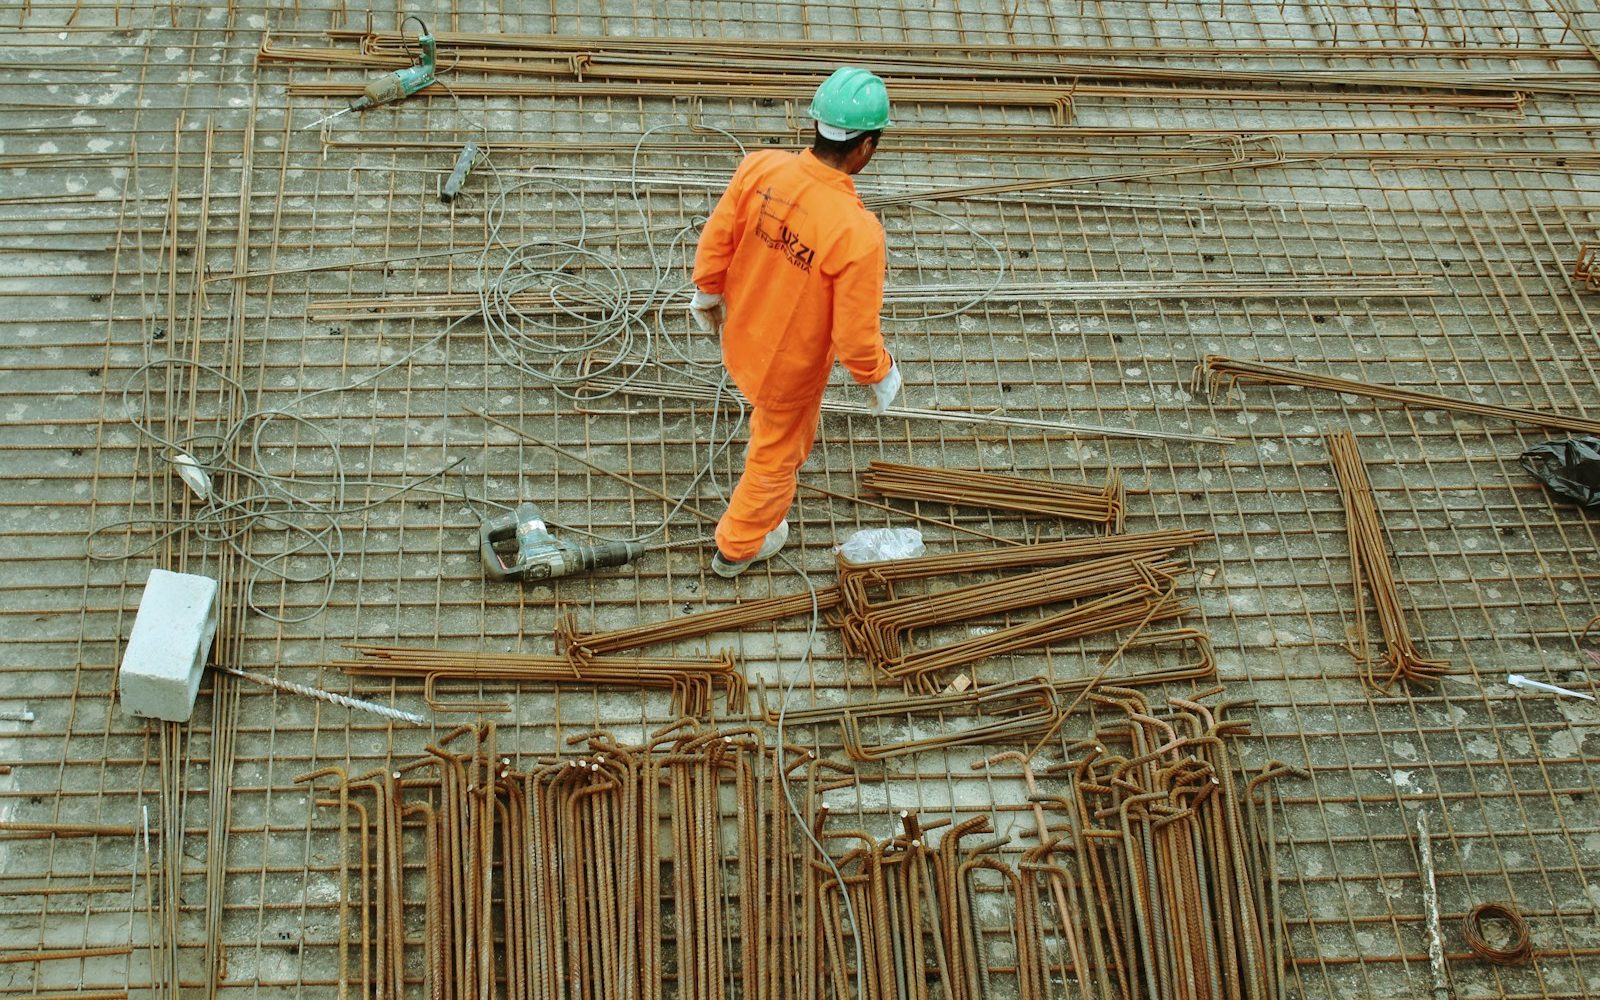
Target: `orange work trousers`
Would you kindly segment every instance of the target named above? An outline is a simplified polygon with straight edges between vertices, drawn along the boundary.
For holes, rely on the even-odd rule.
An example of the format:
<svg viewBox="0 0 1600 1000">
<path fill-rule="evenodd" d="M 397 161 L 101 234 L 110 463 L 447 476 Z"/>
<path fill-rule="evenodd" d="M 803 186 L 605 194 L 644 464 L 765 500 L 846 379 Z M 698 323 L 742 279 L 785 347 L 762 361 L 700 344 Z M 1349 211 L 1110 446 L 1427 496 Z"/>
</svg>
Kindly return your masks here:
<svg viewBox="0 0 1600 1000">
<path fill-rule="evenodd" d="M 820 416 L 820 401 L 795 409 L 752 408 L 749 420 L 749 439 L 743 472 L 714 534 L 719 549 L 725 559 L 734 562 L 750 559 L 758 553 L 766 536 L 785 519 L 796 495 L 797 473 L 813 448 Z"/>
</svg>

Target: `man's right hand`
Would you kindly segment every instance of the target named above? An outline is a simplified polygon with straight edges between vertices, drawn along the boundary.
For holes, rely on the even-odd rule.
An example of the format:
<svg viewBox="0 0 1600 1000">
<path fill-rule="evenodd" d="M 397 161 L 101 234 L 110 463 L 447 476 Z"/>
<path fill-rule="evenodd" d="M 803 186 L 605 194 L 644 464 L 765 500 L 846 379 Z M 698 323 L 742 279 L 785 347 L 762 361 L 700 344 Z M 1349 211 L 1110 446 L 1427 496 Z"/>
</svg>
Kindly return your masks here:
<svg viewBox="0 0 1600 1000">
<path fill-rule="evenodd" d="M 869 386 L 873 396 L 873 401 L 869 408 L 869 413 L 874 416 L 882 416 L 893 403 L 902 388 L 902 380 L 897 364 L 891 360 L 890 369 L 880 382 Z"/>
<path fill-rule="evenodd" d="M 696 288 L 688 308 L 698 328 L 704 333 L 721 335 L 724 319 L 723 297 L 719 294 L 708 294 Z"/>
</svg>

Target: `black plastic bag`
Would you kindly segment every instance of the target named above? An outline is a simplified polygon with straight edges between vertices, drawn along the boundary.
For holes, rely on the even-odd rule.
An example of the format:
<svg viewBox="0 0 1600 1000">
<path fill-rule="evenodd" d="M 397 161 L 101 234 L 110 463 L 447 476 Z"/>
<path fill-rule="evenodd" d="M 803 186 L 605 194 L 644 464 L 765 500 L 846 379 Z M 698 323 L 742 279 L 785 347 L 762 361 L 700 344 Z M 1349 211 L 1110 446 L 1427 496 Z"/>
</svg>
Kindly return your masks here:
<svg viewBox="0 0 1600 1000">
<path fill-rule="evenodd" d="M 1600 510 L 1600 436 L 1578 436 L 1568 439 L 1541 443 L 1524 452 L 1519 460 L 1523 468 L 1539 480 L 1558 497 L 1578 504 L 1590 510 Z"/>
</svg>

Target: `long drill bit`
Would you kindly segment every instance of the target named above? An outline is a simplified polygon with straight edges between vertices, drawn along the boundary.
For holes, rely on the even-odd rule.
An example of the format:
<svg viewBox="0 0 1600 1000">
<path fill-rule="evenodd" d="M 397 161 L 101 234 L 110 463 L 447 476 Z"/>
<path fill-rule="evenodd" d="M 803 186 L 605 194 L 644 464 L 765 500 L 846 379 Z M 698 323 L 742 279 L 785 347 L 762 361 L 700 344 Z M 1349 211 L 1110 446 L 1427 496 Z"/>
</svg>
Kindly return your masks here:
<svg viewBox="0 0 1600 1000">
<path fill-rule="evenodd" d="M 306 696 L 351 709 L 372 713 L 392 720 L 405 722 L 417 726 L 427 726 L 431 724 L 429 719 L 421 715 L 389 707 L 365 700 L 338 694 L 321 689 L 224 666 L 217 666 L 219 671 L 248 680 L 266 687 Z"/>
</svg>

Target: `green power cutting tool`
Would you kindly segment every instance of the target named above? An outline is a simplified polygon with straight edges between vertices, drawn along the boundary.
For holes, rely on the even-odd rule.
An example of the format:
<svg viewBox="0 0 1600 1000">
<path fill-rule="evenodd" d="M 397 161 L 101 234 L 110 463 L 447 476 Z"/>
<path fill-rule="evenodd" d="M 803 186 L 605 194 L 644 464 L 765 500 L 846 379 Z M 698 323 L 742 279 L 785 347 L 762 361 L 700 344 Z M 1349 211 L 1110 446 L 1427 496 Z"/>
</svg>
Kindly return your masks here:
<svg viewBox="0 0 1600 1000">
<path fill-rule="evenodd" d="M 424 22 L 410 15 L 406 20 L 417 20 L 423 31 L 418 41 L 422 59 L 416 64 L 387 74 L 371 82 L 360 96 L 347 107 L 305 126 L 302 130 L 308 130 L 352 111 L 360 111 L 400 100 L 418 92 L 436 81 L 436 41 Z"/>
</svg>

